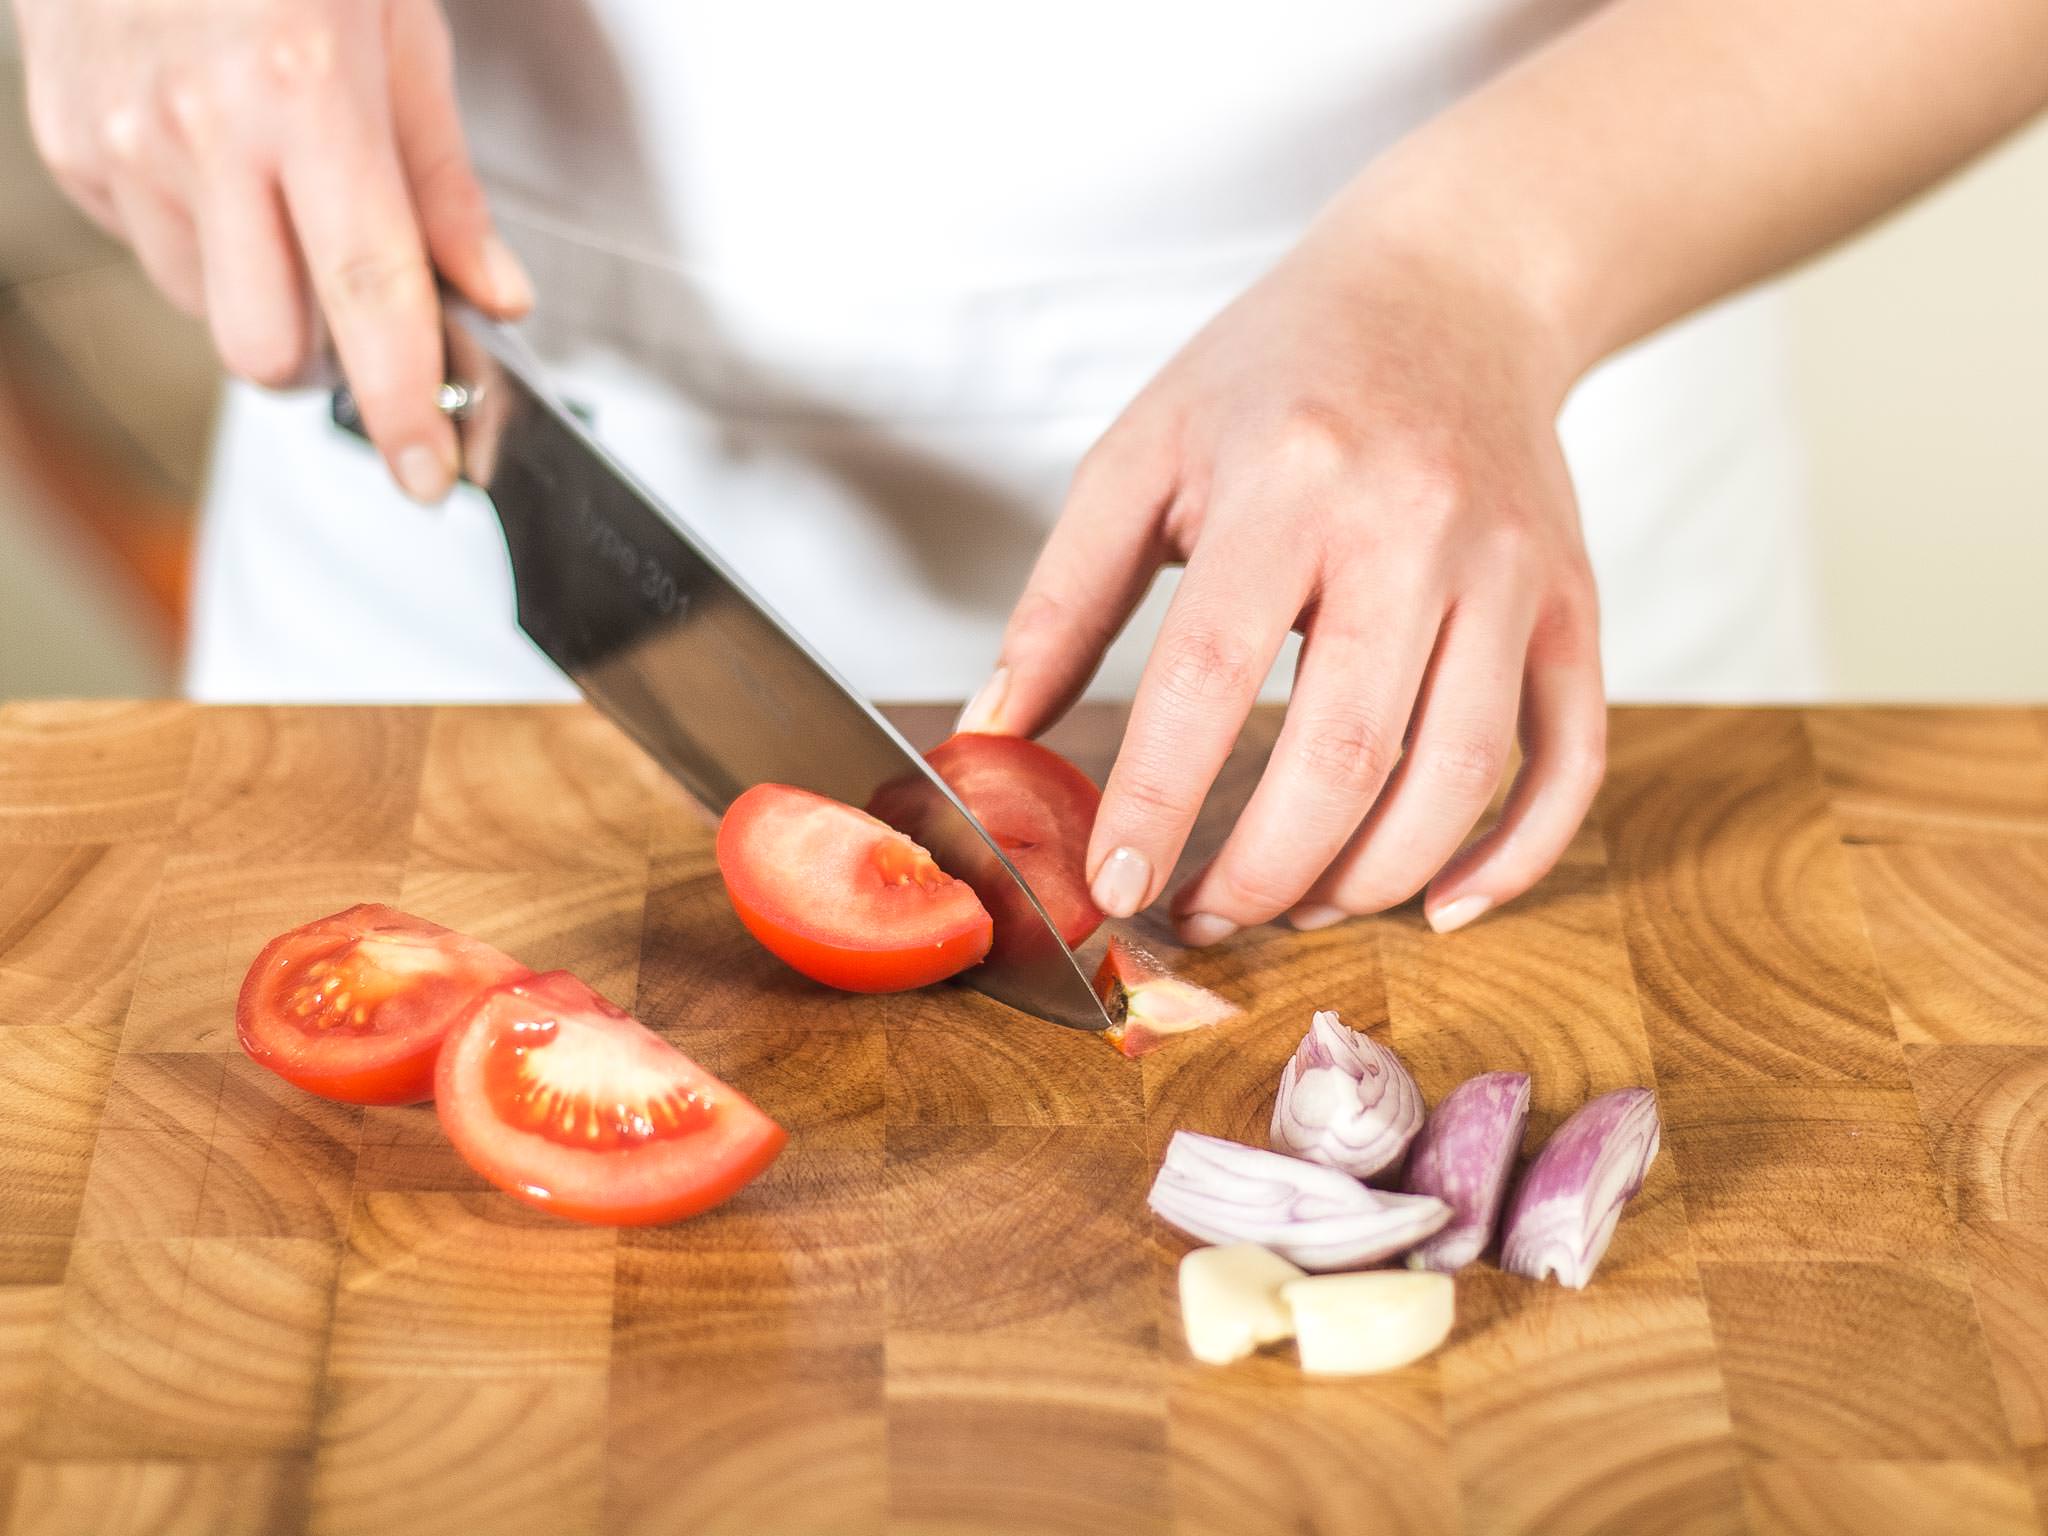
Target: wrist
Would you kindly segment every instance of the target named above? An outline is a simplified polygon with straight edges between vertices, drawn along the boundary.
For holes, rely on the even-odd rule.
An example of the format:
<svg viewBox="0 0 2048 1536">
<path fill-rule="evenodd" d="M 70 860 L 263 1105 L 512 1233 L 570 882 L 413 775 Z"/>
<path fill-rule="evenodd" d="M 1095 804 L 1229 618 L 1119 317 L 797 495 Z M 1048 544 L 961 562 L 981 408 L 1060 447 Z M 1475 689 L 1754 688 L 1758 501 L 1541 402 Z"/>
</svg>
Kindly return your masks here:
<svg viewBox="0 0 2048 1536">
<path fill-rule="evenodd" d="M 1384 272 L 1388 267 L 1411 273 L 1484 324 L 1499 351 L 1527 370 L 1529 382 L 1559 405 L 1577 379 L 1609 350 L 1581 297 L 1583 264 L 1540 218 L 1484 180 L 1461 175 L 1422 146 L 1403 144 L 1366 169 L 1325 209 L 1310 237 L 1358 271 Z"/>
</svg>

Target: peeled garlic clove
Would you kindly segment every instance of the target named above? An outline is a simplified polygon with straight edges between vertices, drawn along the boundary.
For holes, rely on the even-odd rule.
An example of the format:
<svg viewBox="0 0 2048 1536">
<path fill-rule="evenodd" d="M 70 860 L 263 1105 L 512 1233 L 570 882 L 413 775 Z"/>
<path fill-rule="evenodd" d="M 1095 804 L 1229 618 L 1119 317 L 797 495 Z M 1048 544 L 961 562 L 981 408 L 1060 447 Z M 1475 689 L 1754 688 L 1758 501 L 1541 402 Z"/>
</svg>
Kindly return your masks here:
<svg viewBox="0 0 2048 1536">
<path fill-rule="evenodd" d="M 1147 1200 L 1154 1214 L 1191 1236 L 1211 1244 L 1257 1243 L 1307 1270 L 1320 1272 L 1362 1266 L 1406 1251 L 1450 1220 L 1450 1207 L 1438 1199 L 1377 1191 L 1332 1168 L 1210 1136 L 1176 1131 Z"/>
<path fill-rule="evenodd" d="M 1531 1081 L 1526 1073 L 1494 1072 L 1474 1077 L 1454 1088 L 1432 1111 L 1409 1153 L 1402 1183 L 1407 1192 L 1441 1197 L 1454 1211 L 1449 1223 L 1409 1253 L 1406 1262 L 1412 1268 L 1452 1272 L 1474 1261 L 1490 1241 L 1527 1123 Z"/>
<path fill-rule="evenodd" d="M 1377 1373 L 1405 1366 L 1433 1352 L 1449 1335 L 1455 1319 L 1455 1287 L 1450 1275 L 1400 1269 L 1306 1278 L 1286 1285 L 1281 1292 L 1291 1311 L 1303 1370 L 1310 1373 L 1340 1375 Z"/>
<path fill-rule="evenodd" d="M 1143 1056 L 1174 1036 L 1215 1025 L 1237 1015 L 1241 1010 L 1211 992 L 1176 977 L 1149 952 L 1118 936 L 1113 936 L 1092 984 L 1113 1024 L 1103 1035 L 1121 1053 L 1134 1058 Z"/>
<path fill-rule="evenodd" d="M 1305 1277 L 1302 1270 L 1257 1244 L 1245 1243 L 1191 1250 L 1179 1266 L 1179 1292 L 1183 1323 L 1190 1354 L 1206 1363 L 1224 1365 L 1252 1354 L 1259 1346 L 1291 1337 L 1294 1325 L 1292 1313 L 1281 1297 L 1282 1286 Z"/>
<path fill-rule="evenodd" d="M 1660 1123 L 1654 1098 L 1647 1088 L 1628 1088 L 1599 1097 L 1586 1104 L 1554 1132 L 1532 1162 L 1517 1189 L 1504 1233 L 1501 1268 L 1539 1281 L 1552 1273 L 1565 1287 L 1584 1288 L 1604 1255 L 1626 1203 L 1639 1191 L 1660 1144 Z"/>
<path fill-rule="evenodd" d="M 1274 1150 L 1318 1162 L 1363 1180 L 1397 1164 L 1424 1124 L 1424 1108 L 1417 1085 L 1391 1050 L 1368 1036 L 1343 1025 L 1334 1011 L 1318 1011 L 1313 1017 L 1310 1030 L 1283 1071 L 1268 1136 Z"/>
</svg>

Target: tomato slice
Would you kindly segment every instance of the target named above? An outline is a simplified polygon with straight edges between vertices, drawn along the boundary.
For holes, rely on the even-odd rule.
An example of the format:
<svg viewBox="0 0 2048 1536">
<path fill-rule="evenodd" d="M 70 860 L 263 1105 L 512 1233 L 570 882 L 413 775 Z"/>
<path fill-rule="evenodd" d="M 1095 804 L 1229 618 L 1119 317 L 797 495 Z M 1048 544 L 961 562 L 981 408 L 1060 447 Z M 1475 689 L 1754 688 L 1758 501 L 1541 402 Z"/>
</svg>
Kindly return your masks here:
<svg viewBox="0 0 2048 1536">
<path fill-rule="evenodd" d="M 735 911 L 762 945 L 801 973 L 834 987 L 863 992 L 895 991 L 931 984 L 981 960 L 991 945 L 992 921 L 971 887 L 943 871 L 920 845 L 869 814 L 824 796 L 785 785 L 765 784 L 750 788 L 730 805 L 717 832 L 716 857 Z"/>
<path fill-rule="evenodd" d="M 927 760 L 1010 858 L 1069 947 L 1084 941 L 1103 920 L 1088 891 L 1084 857 L 1101 796 L 1095 784 L 1073 764 L 1043 745 L 1021 737 L 963 732 L 927 753 Z M 922 777 L 893 780 L 874 796 L 869 811 L 929 847 L 942 865 L 972 886 L 993 918 L 995 934 L 990 959 L 1011 959 L 1032 950 L 1041 932 L 1029 902 L 1006 876 L 984 843 L 964 832 L 956 838 L 933 812 L 944 800 Z"/>
<path fill-rule="evenodd" d="M 482 991 L 530 973 L 524 966 L 486 943 L 380 904 L 362 904 L 291 930 L 268 943 L 252 965 L 239 993 L 236 1014 L 237 1037 L 249 1056 L 303 1089 L 331 1099 L 373 1105 L 414 1103 L 432 1096 L 436 1056 L 446 1031 Z"/>
<path fill-rule="evenodd" d="M 565 971 L 518 979 L 484 994 L 448 1035 L 436 1076 L 437 1113 L 451 1141 L 471 1166 L 507 1194 L 560 1216 L 598 1224 L 637 1225 L 671 1221 L 701 1212 L 728 1199 L 771 1163 L 787 1141 L 787 1133 L 759 1108 Z"/>
<path fill-rule="evenodd" d="M 1130 1058 L 1145 1056 L 1174 1036 L 1215 1025 L 1239 1014 L 1240 1010 L 1217 995 L 1172 975 L 1154 955 L 1119 936 L 1112 937 L 1093 983 L 1113 1025 L 1103 1035 L 1117 1049 Z"/>
</svg>

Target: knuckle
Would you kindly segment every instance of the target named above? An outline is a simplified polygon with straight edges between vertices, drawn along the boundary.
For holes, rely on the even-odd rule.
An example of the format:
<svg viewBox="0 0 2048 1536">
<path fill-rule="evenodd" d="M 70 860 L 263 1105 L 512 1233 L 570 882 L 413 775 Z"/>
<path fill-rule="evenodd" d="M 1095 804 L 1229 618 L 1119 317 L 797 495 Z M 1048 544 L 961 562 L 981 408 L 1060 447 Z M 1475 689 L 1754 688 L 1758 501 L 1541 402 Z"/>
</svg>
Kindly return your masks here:
<svg viewBox="0 0 2048 1536">
<path fill-rule="evenodd" d="M 487 222 L 488 214 L 485 196 L 462 149 L 458 146 L 441 150 L 421 164 L 413 174 L 414 188 L 423 212 L 438 224 L 480 228 Z"/>
<path fill-rule="evenodd" d="M 272 335 L 242 334 L 230 332 L 216 336 L 216 344 L 225 367 L 236 376 L 266 388 L 280 389 L 294 383 L 306 362 L 304 344 L 291 338 Z"/>
<path fill-rule="evenodd" d="M 98 128 L 99 147 L 107 157 L 120 164 L 133 164 L 141 158 L 145 143 L 144 127 L 146 115 L 142 104 L 132 99 L 122 99 L 111 106 L 101 117 Z"/>
<path fill-rule="evenodd" d="M 1172 773 L 1163 766 L 1141 761 L 1131 767 L 1114 787 L 1125 812 L 1146 823 L 1173 825 L 1191 821 L 1199 809 L 1199 797 L 1175 779 Z"/>
<path fill-rule="evenodd" d="M 1256 659 L 1251 647 L 1235 636 L 1215 628 L 1199 627 L 1183 630 L 1163 642 L 1162 677 L 1165 686 L 1176 698 L 1192 702 L 1229 698 L 1243 691 L 1252 679 Z"/>
<path fill-rule="evenodd" d="M 1067 603 L 1049 591 L 1040 589 L 1027 592 L 1020 600 L 1011 617 L 1005 637 L 1004 650 L 1032 651 L 1062 636 L 1071 628 L 1073 616 Z"/>
<path fill-rule="evenodd" d="M 1325 711 L 1304 726 L 1299 751 L 1301 761 L 1318 780 L 1346 794 L 1365 794 L 1382 782 L 1393 764 L 1394 742 L 1375 717 L 1360 708 Z"/>
<path fill-rule="evenodd" d="M 1574 793 L 1589 798 L 1597 791 L 1604 780 L 1607 764 L 1604 740 L 1595 740 L 1572 747 L 1563 754 L 1559 769 L 1561 776 Z"/>
<path fill-rule="evenodd" d="M 1432 525 L 1446 524 L 1468 505 L 1472 495 L 1471 472 L 1463 456 L 1449 445 L 1424 444 L 1410 448 L 1406 462 L 1394 477 L 1400 499 L 1412 513 Z"/>
<path fill-rule="evenodd" d="M 1341 478 L 1358 457 L 1362 447 L 1362 433 L 1350 413 L 1327 402 L 1311 400 L 1295 403 L 1283 416 L 1276 431 L 1272 452 L 1281 478 L 1299 482 L 1320 482 Z"/>
<path fill-rule="evenodd" d="M 1506 744 L 1487 735 L 1459 735 L 1429 749 L 1419 765 L 1423 775 L 1446 791 L 1462 798 L 1484 798 L 1492 793 L 1505 770 L 1508 754 Z"/>
<path fill-rule="evenodd" d="M 274 84 L 287 90 L 299 90 L 327 81 L 335 72 L 339 42 L 338 31 L 320 5 L 287 8 L 271 23 L 261 54 Z"/>
<path fill-rule="evenodd" d="M 337 306 L 354 311 L 391 311 L 431 302 L 432 288 L 423 263 L 410 253 L 377 250 L 356 253 L 341 260 L 331 269 L 326 286 Z"/>
<path fill-rule="evenodd" d="M 1290 879 L 1280 870 L 1260 864 L 1234 865 L 1217 869 L 1214 877 L 1231 915 L 1242 921 L 1266 921 L 1292 908 L 1308 887 L 1306 879 Z"/>
</svg>

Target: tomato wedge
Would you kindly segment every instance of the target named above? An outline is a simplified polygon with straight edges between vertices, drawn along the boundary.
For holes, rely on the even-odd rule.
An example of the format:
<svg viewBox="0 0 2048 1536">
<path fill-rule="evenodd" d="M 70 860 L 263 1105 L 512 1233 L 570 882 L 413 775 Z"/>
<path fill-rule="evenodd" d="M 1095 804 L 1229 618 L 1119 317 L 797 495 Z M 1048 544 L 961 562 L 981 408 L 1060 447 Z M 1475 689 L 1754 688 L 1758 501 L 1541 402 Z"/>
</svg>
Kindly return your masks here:
<svg viewBox="0 0 2048 1536">
<path fill-rule="evenodd" d="M 743 1095 L 716 1078 L 566 971 L 555 971 L 514 981 L 484 994 L 449 1034 L 438 1065 L 435 1100 L 442 1127 L 467 1162 L 496 1186 L 526 1203 L 570 1219 L 599 1224 L 642 1225 L 681 1219 L 725 1202 L 773 1161 L 787 1141 L 787 1133 Z"/>
<path fill-rule="evenodd" d="M 237 1036 L 248 1055 L 302 1089 L 333 1100 L 376 1105 L 413 1103 L 432 1096 L 436 1056 L 445 1033 L 484 990 L 530 974 L 525 967 L 488 944 L 381 904 L 361 904 L 286 932 L 264 947 L 245 977 L 236 1008 Z"/>
<path fill-rule="evenodd" d="M 715 853 L 733 908 L 756 939 L 797 971 L 833 987 L 862 992 L 896 991 L 931 984 L 981 960 L 992 942 L 991 918 L 971 888 L 942 870 L 920 845 L 869 814 L 824 796 L 785 785 L 763 784 L 749 789 L 730 805 L 719 827 Z"/>
<path fill-rule="evenodd" d="M 954 735 L 927 754 L 927 760 L 987 830 L 1021 874 L 1068 946 L 1084 941 L 1103 920 L 1088 891 L 1084 858 L 1101 796 L 1095 784 L 1073 764 L 1037 742 L 1014 736 L 967 733 Z M 1009 959 L 1030 951 L 1042 932 L 1028 902 L 980 840 L 964 833 L 956 839 L 933 811 L 944 800 L 923 778 L 904 778 L 884 786 L 871 801 L 869 811 L 927 846 L 944 867 L 973 887 L 995 923 L 990 959 Z"/>
<path fill-rule="evenodd" d="M 1175 976 L 1150 952 L 1118 936 L 1112 937 L 1094 980 L 1095 989 L 1113 1023 L 1103 1034 L 1110 1044 L 1130 1058 L 1145 1056 L 1174 1036 L 1219 1024 L 1242 1011 L 1213 993 Z"/>
</svg>

